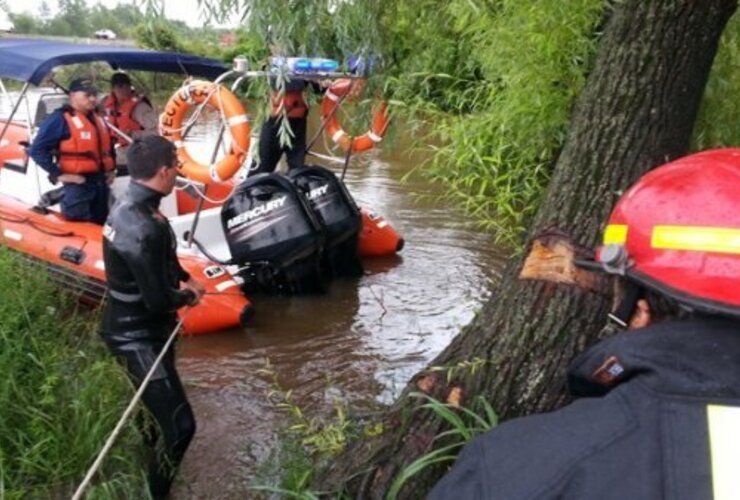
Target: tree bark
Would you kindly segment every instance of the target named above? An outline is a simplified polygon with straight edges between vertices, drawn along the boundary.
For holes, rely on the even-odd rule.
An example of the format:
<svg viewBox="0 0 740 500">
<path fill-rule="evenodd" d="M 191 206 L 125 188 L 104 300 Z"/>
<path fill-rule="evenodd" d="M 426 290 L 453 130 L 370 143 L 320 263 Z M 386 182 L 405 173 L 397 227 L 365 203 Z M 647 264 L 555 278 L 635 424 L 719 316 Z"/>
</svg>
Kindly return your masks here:
<svg viewBox="0 0 740 500">
<path fill-rule="evenodd" d="M 428 369 L 416 375 L 387 414 L 382 435 L 352 443 L 332 467 L 320 473 L 313 486 L 324 492 L 342 488 L 353 498 L 384 499 L 395 476 L 419 456 L 432 450 L 434 437 L 448 428 L 431 412 L 418 409 L 419 401 L 409 395 L 419 391 L 446 402 L 467 404 L 474 395 L 483 395 L 504 419 L 553 409 L 564 403 L 563 381 L 567 365 L 585 346 L 598 339 L 610 303 L 608 286 L 593 275 L 576 269 L 571 262 L 572 255 L 591 256 L 612 207 L 624 189 L 651 168 L 686 154 L 696 115 L 722 31 L 736 7 L 737 0 L 628 0 L 618 3 L 606 25 L 593 70 L 573 112 L 568 138 L 554 169 L 550 184 L 529 232 L 526 253 L 507 265 L 497 291 L 476 317 L 430 365 L 448 367 L 447 372 Z M 436 481 L 441 470 L 428 469 L 408 481 L 398 498 L 422 498 Z"/>
</svg>

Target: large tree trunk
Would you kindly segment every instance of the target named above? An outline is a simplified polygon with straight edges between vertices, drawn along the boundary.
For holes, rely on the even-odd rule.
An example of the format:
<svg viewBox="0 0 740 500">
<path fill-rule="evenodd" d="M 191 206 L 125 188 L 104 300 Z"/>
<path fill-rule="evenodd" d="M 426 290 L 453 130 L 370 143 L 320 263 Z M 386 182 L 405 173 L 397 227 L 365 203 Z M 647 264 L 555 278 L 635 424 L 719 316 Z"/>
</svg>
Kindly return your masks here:
<svg viewBox="0 0 740 500">
<path fill-rule="evenodd" d="M 383 499 L 397 472 L 431 449 L 433 437 L 447 428 L 432 412 L 417 410 L 419 401 L 408 394 L 421 391 L 443 401 L 468 403 L 473 395 L 484 395 L 504 418 L 553 409 L 564 402 L 563 383 L 565 370 L 571 358 L 598 337 L 608 306 L 608 292 L 588 273 L 576 270 L 569 261 L 572 254 L 591 254 L 600 237 L 609 212 L 621 192 L 646 171 L 673 158 L 686 154 L 694 121 L 721 34 L 736 5 L 736 0 L 631 0 L 619 2 L 606 27 L 593 70 L 575 108 L 566 144 L 557 162 L 550 185 L 530 231 L 528 249 L 522 257 L 509 262 L 498 291 L 466 329 L 433 361 L 432 366 L 459 367 L 449 372 L 427 370 L 414 377 L 387 416 L 383 435 L 353 443 L 329 470 L 323 472 L 314 484 L 321 491 L 333 491 L 342 484 L 353 498 Z M 421 473 L 408 482 L 399 498 L 422 498 L 436 480 L 440 470 Z M 476 370 L 466 369 L 463 362 L 480 359 Z"/>
</svg>

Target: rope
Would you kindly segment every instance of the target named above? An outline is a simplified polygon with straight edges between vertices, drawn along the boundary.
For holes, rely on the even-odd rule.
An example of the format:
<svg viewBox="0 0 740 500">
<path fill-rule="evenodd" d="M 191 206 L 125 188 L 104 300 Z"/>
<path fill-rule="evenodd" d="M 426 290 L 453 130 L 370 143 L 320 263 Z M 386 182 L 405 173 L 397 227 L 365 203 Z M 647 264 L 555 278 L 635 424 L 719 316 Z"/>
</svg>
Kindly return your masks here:
<svg viewBox="0 0 740 500">
<path fill-rule="evenodd" d="M 85 490 L 88 486 L 109 451 L 122 430 L 124 425 L 142 396 L 150 381 L 156 369 L 159 365 L 170 347 L 181 327 L 190 310 L 189 308 L 182 316 L 172 332 L 159 355 L 156 359 L 119 421 L 81 483 L 73 495 L 72 500 L 80 500 Z"/>
<path fill-rule="evenodd" d="M 179 190 L 185 191 L 189 186 L 195 191 L 198 196 L 207 201 L 214 204 L 219 205 L 231 198 L 237 187 L 237 183 L 233 183 L 233 184 L 229 193 L 227 196 L 220 200 L 213 199 L 207 196 L 204 191 L 201 191 L 199 187 L 194 182 L 187 178 L 183 178 L 188 180 L 183 186 L 179 186 L 174 189 Z"/>
<path fill-rule="evenodd" d="M 12 217 L 8 217 L 5 212 L 0 211 L 0 220 L 7 222 L 19 224 L 26 224 L 40 232 L 51 236 L 60 237 L 67 237 L 80 236 L 86 241 L 88 241 L 86 237 L 79 235 L 72 231 L 61 232 L 57 232 L 50 229 L 46 228 L 26 217 L 17 219 Z"/>
</svg>

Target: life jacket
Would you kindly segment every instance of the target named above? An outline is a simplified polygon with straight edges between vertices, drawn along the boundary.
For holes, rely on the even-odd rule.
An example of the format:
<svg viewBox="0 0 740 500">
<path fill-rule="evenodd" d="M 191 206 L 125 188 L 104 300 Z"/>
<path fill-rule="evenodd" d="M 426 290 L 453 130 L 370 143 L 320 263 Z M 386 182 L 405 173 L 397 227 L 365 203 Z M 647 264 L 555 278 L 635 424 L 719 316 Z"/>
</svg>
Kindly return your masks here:
<svg viewBox="0 0 740 500">
<path fill-rule="evenodd" d="M 284 94 L 273 90 L 270 97 L 272 106 L 272 116 L 277 116 L 281 115 L 284 107 L 289 118 L 304 118 L 308 111 L 308 106 L 304 99 L 302 90 L 286 90 Z"/>
<path fill-rule="evenodd" d="M 71 137 L 60 142 L 59 147 L 59 167 L 64 174 L 88 174 L 114 170 L 115 165 L 111 152 L 111 138 L 104 120 L 97 113 L 93 113 L 94 121 L 90 120 L 85 114 L 75 112 L 70 108 L 63 112 Z"/>
<path fill-rule="evenodd" d="M 132 132 L 143 130 L 142 125 L 133 119 L 132 115 L 134 110 L 138 103 L 143 101 L 148 103 L 147 97 L 134 96 L 126 101 L 121 102 L 116 98 L 115 94 L 111 93 L 103 100 L 103 107 L 106 119 L 109 123 L 130 136 Z M 112 136 L 116 138 L 118 144 L 125 146 L 129 144 L 129 141 L 119 135 L 113 130 L 111 130 Z"/>
</svg>

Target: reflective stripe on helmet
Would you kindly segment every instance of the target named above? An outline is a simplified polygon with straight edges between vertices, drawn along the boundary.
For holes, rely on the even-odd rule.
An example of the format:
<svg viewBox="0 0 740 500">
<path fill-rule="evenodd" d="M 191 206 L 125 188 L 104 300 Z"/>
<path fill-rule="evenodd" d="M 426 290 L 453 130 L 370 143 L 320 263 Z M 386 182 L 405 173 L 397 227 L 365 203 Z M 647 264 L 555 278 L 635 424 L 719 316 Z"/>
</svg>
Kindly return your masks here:
<svg viewBox="0 0 740 500">
<path fill-rule="evenodd" d="M 627 225 L 611 224 L 607 226 L 604 235 L 603 241 L 604 245 L 613 244 L 625 244 L 627 237 L 628 227 Z"/>
<path fill-rule="evenodd" d="M 686 226 L 670 226 L 654 226 L 652 234 L 651 245 L 655 249 L 684 250 L 740 254 L 740 229 L 728 228 Z"/>
<path fill-rule="evenodd" d="M 740 488 L 740 475 L 737 470 L 737 454 L 740 449 L 740 407 L 713 405 L 707 405 L 708 432 L 710 447 L 713 493 L 713 500 L 725 500 L 736 499 Z"/>
</svg>

